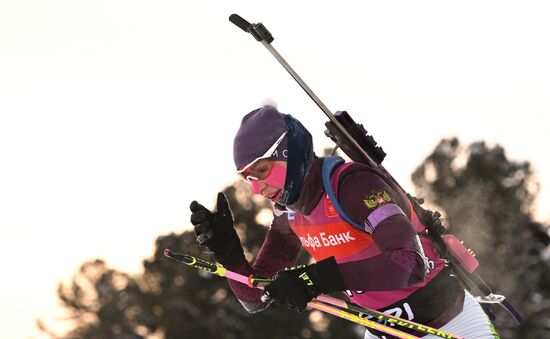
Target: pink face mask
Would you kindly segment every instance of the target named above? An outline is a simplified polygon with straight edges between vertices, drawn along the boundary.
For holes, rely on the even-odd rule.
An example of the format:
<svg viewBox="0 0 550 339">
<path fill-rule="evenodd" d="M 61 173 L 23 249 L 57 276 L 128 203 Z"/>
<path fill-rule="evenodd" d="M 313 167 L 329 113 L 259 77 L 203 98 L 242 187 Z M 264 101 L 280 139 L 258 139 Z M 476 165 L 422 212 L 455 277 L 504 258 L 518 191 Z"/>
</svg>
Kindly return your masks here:
<svg viewBox="0 0 550 339">
<path fill-rule="evenodd" d="M 265 179 L 262 180 L 268 185 L 281 189 L 283 190 L 286 178 L 286 168 L 279 164 L 274 164 L 270 172 Z M 259 182 L 258 178 L 251 176 L 247 176 L 246 179 L 251 184 L 252 188 L 252 194 L 261 194 Z"/>
</svg>

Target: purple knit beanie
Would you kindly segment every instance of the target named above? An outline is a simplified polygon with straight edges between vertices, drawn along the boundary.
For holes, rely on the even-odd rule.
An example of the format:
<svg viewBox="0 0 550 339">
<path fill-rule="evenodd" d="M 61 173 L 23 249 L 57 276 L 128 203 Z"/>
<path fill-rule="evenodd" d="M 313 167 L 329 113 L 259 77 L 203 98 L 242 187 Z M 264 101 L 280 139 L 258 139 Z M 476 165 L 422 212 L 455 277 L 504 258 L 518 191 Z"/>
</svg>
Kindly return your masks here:
<svg viewBox="0 0 550 339">
<path fill-rule="evenodd" d="M 233 148 L 233 155 L 237 171 L 257 158 L 263 156 L 273 145 L 286 129 L 286 125 L 284 115 L 278 111 L 276 107 L 270 105 L 266 105 L 249 113 L 243 117 L 240 127 L 234 139 Z M 285 137 L 270 158 L 276 160 L 286 160 L 288 155 L 287 146 L 287 138 Z"/>
</svg>

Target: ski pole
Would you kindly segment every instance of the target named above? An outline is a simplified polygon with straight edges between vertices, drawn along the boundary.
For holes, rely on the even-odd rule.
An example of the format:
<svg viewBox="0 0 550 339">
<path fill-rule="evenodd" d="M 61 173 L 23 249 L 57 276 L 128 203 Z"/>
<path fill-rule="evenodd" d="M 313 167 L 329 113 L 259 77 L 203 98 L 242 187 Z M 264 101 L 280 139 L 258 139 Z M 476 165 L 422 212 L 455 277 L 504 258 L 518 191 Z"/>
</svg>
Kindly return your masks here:
<svg viewBox="0 0 550 339">
<path fill-rule="evenodd" d="M 307 304 L 309 306 L 323 312 L 328 313 L 353 322 L 364 326 L 373 329 L 392 335 L 398 338 L 409 339 L 421 339 L 415 336 L 398 330 L 393 328 L 358 316 L 352 313 L 347 312 L 338 308 L 330 306 L 327 304 L 316 301 L 311 301 Z"/>
<path fill-rule="evenodd" d="M 325 304 L 330 304 L 342 308 L 348 309 L 352 311 L 368 315 L 376 319 L 378 323 L 374 322 L 374 324 L 384 326 L 387 324 L 392 324 L 427 334 L 431 334 L 442 338 L 453 339 L 463 339 L 462 337 L 451 334 L 444 331 L 406 320 L 373 310 L 333 297 L 326 295 L 319 295 L 316 300 L 324 303 L 314 302 L 317 310 L 320 306 L 326 312 L 357 323 L 361 323 L 356 318 L 368 320 L 364 318 L 332 307 Z M 169 249 L 165 249 L 164 255 L 175 260 L 198 269 L 201 269 L 213 274 L 239 282 L 255 288 L 263 289 L 264 285 L 272 281 L 272 279 L 249 277 L 230 271 L 221 266 L 187 254 L 183 254 L 175 252 Z M 362 325 L 373 328 L 372 326 L 367 326 L 361 321 Z M 355 316 L 350 318 L 348 315 Z"/>
<path fill-rule="evenodd" d="M 263 289 L 265 287 L 259 284 L 255 286 L 252 285 L 247 277 L 228 270 L 213 263 L 208 262 L 199 258 L 194 257 L 190 255 L 178 253 L 166 248 L 163 255 L 193 267 L 204 270 L 210 273 L 242 283 L 254 288 Z M 421 339 L 415 336 L 375 322 L 358 316 L 353 314 L 317 301 L 311 301 L 306 305 L 309 307 L 350 321 L 394 336 L 401 339 Z M 264 281 L 268 281 L 266 278 Z"/>
<path fill-rule="evenodd" d="M 262 23 L 255 23 L 251 24 L 237 14 L 231 14 L 228 20 L 244 31 L 252 34 L 256 40 L 260 41 L 294 79 L 325 114 L 329 119 L 345 137 L 345 138 L 349 140 L 371 166 L 376 167 L 379 165 L 359 144 L 335 117 L 334 115 L 301 78 L 275 49 L 271 44 L 274 39 L 272 35 Z"/>
<path fill-rule="evenodd" d="M 464 339 L 464 338 L 447 332 L 414 322 L 393 316 L 374 310 L 362 307 L 354 303 L 348 302 L 344 300 L 327 295 L 319 295 L 316 300 L 342 308 L 350 310 L 361 314 L 365 314 L 375 319 L 380 323 L 385 324 L 394 324 L 409 329 L 428 334 L 434 335 L 441 338 L 454 339 Z M 267 279 L 250 277 L 248 280 L 250 284 L 255 287 L 266 282 Z M 257 279 L 259 283 L 255 283 Z"/>
</svg>

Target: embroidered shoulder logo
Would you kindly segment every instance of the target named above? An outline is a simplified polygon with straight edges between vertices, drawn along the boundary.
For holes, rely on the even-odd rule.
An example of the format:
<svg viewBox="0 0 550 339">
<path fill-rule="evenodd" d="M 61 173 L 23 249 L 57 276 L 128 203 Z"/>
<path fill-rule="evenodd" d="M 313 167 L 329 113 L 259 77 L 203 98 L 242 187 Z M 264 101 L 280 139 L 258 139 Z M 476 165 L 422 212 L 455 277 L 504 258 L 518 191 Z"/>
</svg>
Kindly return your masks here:
<svg viewBox="0 0 550 339">
<path fill-rule="evenodd" d="M 364 204 L 369 208 L 375 208 L 379 206 L 380 206 L 392 201 L 392 199 L 390 195 L 385 191 L 380 191 L 370 195 L 363 200 Z"/>
</svg>

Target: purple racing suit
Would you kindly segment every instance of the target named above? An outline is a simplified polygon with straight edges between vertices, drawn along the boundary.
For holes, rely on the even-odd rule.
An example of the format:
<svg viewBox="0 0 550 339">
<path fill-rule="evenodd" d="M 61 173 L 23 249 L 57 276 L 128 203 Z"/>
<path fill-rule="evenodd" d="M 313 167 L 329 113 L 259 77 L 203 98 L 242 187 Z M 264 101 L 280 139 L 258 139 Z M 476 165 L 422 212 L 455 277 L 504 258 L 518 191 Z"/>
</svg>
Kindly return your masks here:
<svg viewBox="0 0 550 339">
<path fill-rule="evenodd" d="M 464 290 L 437 253 L 435 247 L 425 234 L 425 228 L 418 220 L 405 194 L 383 168 L 373 168 L 363 164 L 349 163 L 339 166 L 331 175 L 332 185 L 345 214 L 365 229 L 359 229 L 349 224 L 339 215 L 324 190 L 321 175 L 322 158 L 316 159 L 304 183 L 299 199 L 282 214 L 276 213 L 258 256 L 252 265 L 247 260 L 228 268 L 244 275 L 273 276 L 281 269 L 295 264 L 300 248 L 304 247 L 317 262 L 334 255 L 347 289 L 344 293 L 356 304 L 434 327 L 440 327 L 456 316 L 462 310 Z M 269 306 L 260 300 L 261 292 L 240 283 L 229 281 L 232 290 L 247 311 L 254 313 L 262 310 Z"/>
</svg>

